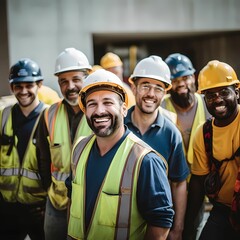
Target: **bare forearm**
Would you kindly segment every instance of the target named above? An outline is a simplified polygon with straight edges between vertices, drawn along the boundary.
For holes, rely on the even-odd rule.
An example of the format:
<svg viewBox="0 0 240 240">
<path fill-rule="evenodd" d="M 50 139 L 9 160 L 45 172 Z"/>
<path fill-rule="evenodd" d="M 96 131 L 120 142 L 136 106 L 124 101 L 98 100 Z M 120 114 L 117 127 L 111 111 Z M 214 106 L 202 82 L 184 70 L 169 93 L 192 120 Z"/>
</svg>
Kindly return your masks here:
<svg viewBox="0 0 240 240">
<path fill-rule="evenodd" d="M 144 240 L 163 240 L 167 239 L 168 234 L 170 229 L 168 228 L 157 227 L 149 225 L 148 224 Z"/>
<path fill-rule="evenodd" d="M 181 181 L 183 182 L 175 182 L 171 183 L 172 196 L 174 209 L 175 213 L 173 224 L 173 225 L 170 232 L 168 240 L 169 239 L 181 239 L 182 237 L 182 233 L 184 226 L 184 219 L 186 210 L 187 202 L 187 185 L 186 181 Z"/>
</svg>

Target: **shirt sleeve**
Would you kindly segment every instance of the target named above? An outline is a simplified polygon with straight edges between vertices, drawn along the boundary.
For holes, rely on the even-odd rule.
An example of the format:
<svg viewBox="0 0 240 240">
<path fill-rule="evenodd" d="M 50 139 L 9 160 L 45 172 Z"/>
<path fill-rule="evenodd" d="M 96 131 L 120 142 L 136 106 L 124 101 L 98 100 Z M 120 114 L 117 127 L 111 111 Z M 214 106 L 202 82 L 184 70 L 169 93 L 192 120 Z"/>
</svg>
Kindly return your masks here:
<svg viewBox="0 0 240 240">
<path fill-rule="evenodd" d="M 144 158 L 141 166 L 138 180 L 137 191 L 137 202 L 139 211 L 148 224 L 159 227 L 170 228 L 172 225 L 174 213 L 172 206 L 171 192 L 168 180 L 166 173 L 166 168 L 162 160 L 154 153 L 148 153 Z"/>
</svg>

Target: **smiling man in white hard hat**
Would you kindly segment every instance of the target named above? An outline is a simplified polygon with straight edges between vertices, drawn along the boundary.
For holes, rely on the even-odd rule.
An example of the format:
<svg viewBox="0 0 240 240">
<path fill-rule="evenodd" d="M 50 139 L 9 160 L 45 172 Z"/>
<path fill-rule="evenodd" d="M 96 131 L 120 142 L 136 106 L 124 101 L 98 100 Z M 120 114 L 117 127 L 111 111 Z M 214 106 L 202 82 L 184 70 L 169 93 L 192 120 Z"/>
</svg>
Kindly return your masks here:
<svg viewBox="0 0 240 240">
<path fill-rule="evenodd" d="M 65 240 L 67 236 L 67 202 L 68 204 L 67 190 L 65 186 L 65 179 L 70 175 L 70 152 L 74 141 L 80 136 L 86 136 L 90 134 L 91 130 L 88 126 L 83 113 L 80 109 L 78 103 L 78 94 L 82 87 L 84 80 L 91 69 L 87 58 L 84 53 L 74 48 L 67 48 L 57 57 L 55 67 L 55 75 L 57 78 L 64 99 L 54 104 L 44 112 L 44 114 L 40 120 L 37 137 L 37 149 L 39 152 L 39 163 L 43 186 L 48 192 L 48 197 L 46 206 L 45 223 L 45 239 L 48 240 L 56 239 L 61 240 L 61 239 Z"/>
</svg>

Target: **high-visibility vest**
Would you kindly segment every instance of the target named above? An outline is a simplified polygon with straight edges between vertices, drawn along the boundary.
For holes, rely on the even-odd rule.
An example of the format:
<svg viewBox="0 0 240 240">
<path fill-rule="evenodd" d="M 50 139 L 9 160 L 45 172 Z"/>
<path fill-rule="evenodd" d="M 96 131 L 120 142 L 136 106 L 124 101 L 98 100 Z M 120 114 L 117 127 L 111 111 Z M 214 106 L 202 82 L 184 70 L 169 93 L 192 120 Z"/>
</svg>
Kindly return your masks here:
<svg viewBox="0 0 240 240">
<path fill-rule="evenodd" d="M 103 182 L 96 201 L 95 206 L 89 226 L 88 231 L 85 231 L 85 199 L 86 185 L 85 180 L 88 157 L 96 137 L 95 135 L 89 136 L 78 142 L 74 145 L 72 153 L 72 171 L 73 175 L 72 190 L 72 197 L 68 227 L 68 235 L 75 239 L 86 239 L 90 240 L 101 239 L 139 239 L 143 239 L 146 231 L 147 224 L 140 214 L 137 208 L 137 201 L 136 196 L 138 175 L 140 170 L 141 163 L 145 155 L 154 150 L 130 132 L 117 151 L 113 159 Z"/>
<path fill-rule="evenodd" d="M 19 158 L 17 150 L 17 136 L 14 134 L 12 126 L 12 106 L 8 106 L 0 112 L 1 139 L 0 156 L 0 190 L 3 197 L 5 201 L 10 202 L 14 202 L 18 201 L 24 204 L 32 204 L 44 202 L 47 194 L 43 189 L 41 183 L 41 179 L 39 174 L 36 153 L 36 148 L 33 142 L 33 136 L 41 114 L 40 113 L 38 117 L 34 126 L 24 155 L 22 164 L 20 164 Z M 42 110 L 46 107 L 45 105 Z"/>
<path fill-rule="evenodd" d="M 206 121 L 207 116 L 202 97 L 199 94 L 195 93 L 195 96 L 197 100 L 197 107 L 193 123 L 190 136 L 189 143 L 188 151 L 187 152 L 185 148 L 183 143 L 183 145 L 185 153 L 185 155 L 189 164 L 191 165 L 193 161 L 193 148 L 192 143 L 193 145 L 193 140 L 197 127 L 202 124 Z M 164 108 L 165 108 L 170 111 L 176 113 L 176 111 L 170 99 L 170 94 L 169 94 L 164 97 L 165 104 Z"/>
<path fill-rule="evenodd" d="M 45 111 L 45 119 L 49 134 L 48 140 L 49 142 L 51 158 L 51 166 L 52 182 L 50 187 L 48 191 L 48 195 L 51 202 L 56 209 L 61 210 L 66 209 L 68 200 L 67 193 L 67 189 L 65 185 L 65 179 L 69 176 L 70 172 L 70 160 L 72 145 L 70 134 L 69 122 L 68 117 L 67 111 L 65 106 L 61 101 L 50 106 L 50 108 Z M 84 114 L 78 126 L 78 128 L 75 134 L 75 141 L 78 137 L 82 136 L 86 136 L 91 135 L 92 131 L 88 125 Z"/>
</svg>

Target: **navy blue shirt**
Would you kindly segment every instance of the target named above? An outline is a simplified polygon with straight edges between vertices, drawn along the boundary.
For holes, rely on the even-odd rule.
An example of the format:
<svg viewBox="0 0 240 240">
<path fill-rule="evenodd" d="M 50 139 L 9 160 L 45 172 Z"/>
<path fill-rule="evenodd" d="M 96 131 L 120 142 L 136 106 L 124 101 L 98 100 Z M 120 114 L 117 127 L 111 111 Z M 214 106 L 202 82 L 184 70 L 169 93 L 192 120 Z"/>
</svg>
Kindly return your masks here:
<svg viewBox="0 0 240 240">
<path fill-rule="evenodd" d="M 17 137 L 18 138 L 17 147 L 20 163 L 22 163 L 25 152 L 31 135 L 36 121 L 40 113 L 42 112 L 43 104 L 41 101 L 36 108 L 26 117 L 22 112 L 20 108 L 19 104 L 15 104 L 12 109 L 13 123 L 13 127 L 14 133 Z"/>
<path fill-rule="evenodd" d="M 137 200 L 138 208 L 140 213 L 147 223 L 154 226 L 170 228 L 172 224 L 174 212 L 172 208 L 171 192 L 166 173 L 166 167 L 164 163 L 156 153 L 152 152 L 144 157 L 140 170 L 137 187 Z M 100 155 L 99 150 L 95 142 L 90 152 L 87 166 L 86 181 L 86 214 L 85 218 L 86 222 L 86 228 L 88 227 L 99 190 L 113 158 L 122 142 L 130 132 L 127 128 L 124 136 L 118 141 L 112 149 L 103 156 Z M 71 185 L 68 178 L 66 182 L 67 189 L 71 192 Z"/>
<path fill-rule="evenodd" d="M 168 177 L 171 181 L 176 182 L 180 182 L 186 179 L 190 173 L 184 153 L 183 146 L 182 137 L 180 132 L 176 126 L 166 117 L 159 112 L 155 121 L 143 135 L 142 135 L 137 127 L 132 123 L 131 116 L 135 106 L 132 106 L 128 111 L 128 113 L 124 120 L 125 123 L 132 132 L 158 152 L 165 158 L 168 163 Z"/>
</svg>

